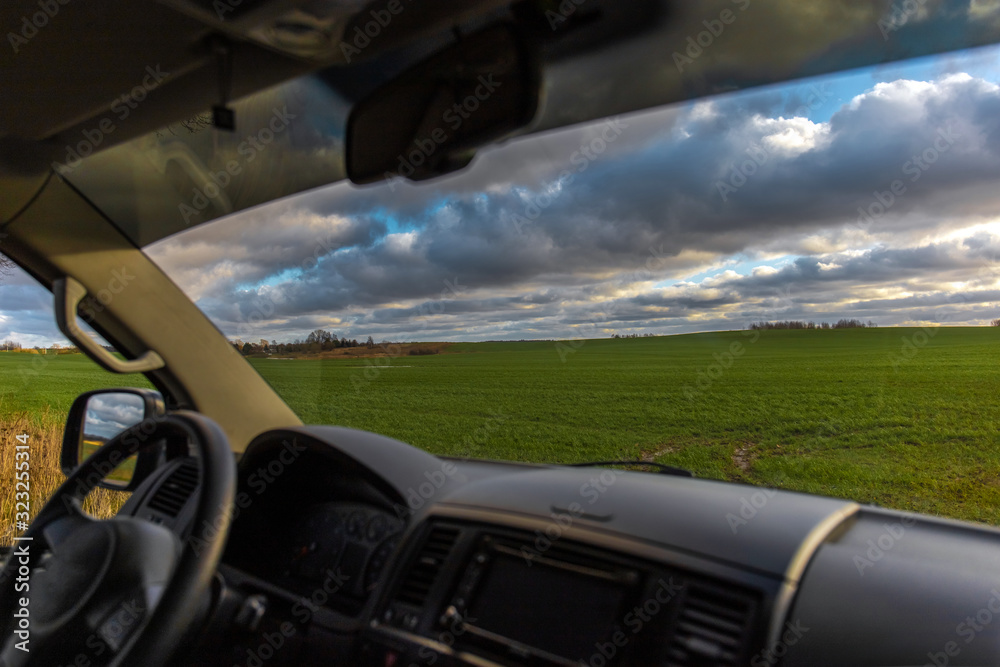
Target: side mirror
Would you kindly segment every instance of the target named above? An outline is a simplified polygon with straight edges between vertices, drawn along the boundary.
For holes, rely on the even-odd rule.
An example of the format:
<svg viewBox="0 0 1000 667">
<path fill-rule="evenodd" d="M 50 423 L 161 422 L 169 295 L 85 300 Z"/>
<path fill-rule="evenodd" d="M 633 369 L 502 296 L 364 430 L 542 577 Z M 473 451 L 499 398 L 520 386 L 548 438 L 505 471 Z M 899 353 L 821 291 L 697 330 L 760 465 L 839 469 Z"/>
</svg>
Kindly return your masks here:
<svg viewBox="0 0 1000 667">
<path fill-rule="evenodd" d="M 465 167 L 470 161 L 478 147 L 497 141 L 533 121 L 539 103 L 540 67 L 526 39 L 510 24 L 500 24 L 466 36 L 436 55 L 401 74 L 355 105 L 348 120 L 345 139 L 346 172 L 352 181 L 361 184 L 400 176 L 416 181 L 431 178 Z"/>
<path fill-rule="evenodd" d="M 159 392 L 140 388 L 98 390 L 84 393 L 77 397 L 70 409 L 65 429 L 61 457 L 61 469 L 68 477 L 80 463 L 110 439 L 129 428 L 163 416 L 166 412 L 164 399 Z M 158 465 L 160 453 L 156 447 L 145 449 L 138 454 L 124 460 L 99 483 L 100 488 L 127 491 L 135 489 Z M 142 437 L 141 432 L 135 437 Z"/>
</svg>

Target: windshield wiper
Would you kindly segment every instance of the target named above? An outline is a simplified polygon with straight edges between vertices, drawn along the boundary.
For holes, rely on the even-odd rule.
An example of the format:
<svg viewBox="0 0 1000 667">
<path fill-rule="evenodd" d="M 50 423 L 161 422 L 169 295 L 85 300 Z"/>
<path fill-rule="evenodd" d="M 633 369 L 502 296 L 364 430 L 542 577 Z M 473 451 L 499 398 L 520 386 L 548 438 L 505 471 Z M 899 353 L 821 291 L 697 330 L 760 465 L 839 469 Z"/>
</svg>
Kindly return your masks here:
<svg viewBox="0 0 1000 667">
<path fill-rule="evenodd" d="M 688 470 L 664 464 L 649 461 L 635 460 L 630 461 L 626 460 L 618 460 L 614 461 L 604 461 L 564 464 L 568 467 L 589 467 L 632 466 L 640 466 L 654 468 L 658 474 L 686 477 L 695 477 L 694 473 Z"/>
</svg>

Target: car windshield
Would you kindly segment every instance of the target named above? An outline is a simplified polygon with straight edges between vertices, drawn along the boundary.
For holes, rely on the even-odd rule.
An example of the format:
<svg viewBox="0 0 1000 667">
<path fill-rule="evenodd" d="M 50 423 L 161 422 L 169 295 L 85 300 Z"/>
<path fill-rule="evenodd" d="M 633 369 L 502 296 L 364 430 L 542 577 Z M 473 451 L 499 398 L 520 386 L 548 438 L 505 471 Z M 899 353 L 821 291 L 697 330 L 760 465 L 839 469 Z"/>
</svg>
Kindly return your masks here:
<svg viewBox="0 0 1000 667">
<path fill-rule="evenodd" d="M 1000 131 L 1000 48 L 985 48 L 745 91 L 521 138 L 480 152 L 468 170 L 419 184 L 396 178 L 363 188 L 342 182 L 251 209 L 168 237 L 144 248 L 306 423 L 343 425 L 388 435 L 441 455 L 536 462 L 630 461 L 669 464 L 705 477 L 798 490 L 1000 525 L 1000 380 L 995 363 L 1000 337 Z"/>
</svg>

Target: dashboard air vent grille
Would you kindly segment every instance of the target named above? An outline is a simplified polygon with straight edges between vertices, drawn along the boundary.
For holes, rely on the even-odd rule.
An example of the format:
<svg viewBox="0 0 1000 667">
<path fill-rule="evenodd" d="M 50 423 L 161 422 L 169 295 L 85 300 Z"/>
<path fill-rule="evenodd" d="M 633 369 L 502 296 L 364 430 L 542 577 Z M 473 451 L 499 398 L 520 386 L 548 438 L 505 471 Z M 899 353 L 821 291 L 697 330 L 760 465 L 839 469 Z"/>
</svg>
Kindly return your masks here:
<svg viewBox="0 0 1000 667">
<path fill-rule="evenodd" d="M 422 607 L 428 596 L 447 558 L 459 537 L 459 529 L 450 527 L 436 526 L 430 532 L 417 558 L 400 587 L 396 596 L 396 600 L 418 607 Z"/>
<path fill-rule="evenodd" d="M 735 666 L 746 662 L 746 645 L 756 606 L 755 601 L 749 596 L 705 586 L 692 582 L 678 618 L 668 650 L 667 663 L 668 667 L 688 667 L 699 666 L 724 667 Z"/>
<path fill-rule="evenodd" d="M 148 507 L 170 517 L 176 518 L 187 502 L 197 487 L 199 479 L 199 472 L 197 464 L 189 459 L 177 467 L 158 488 L 149 502 Z"/>
</svg>

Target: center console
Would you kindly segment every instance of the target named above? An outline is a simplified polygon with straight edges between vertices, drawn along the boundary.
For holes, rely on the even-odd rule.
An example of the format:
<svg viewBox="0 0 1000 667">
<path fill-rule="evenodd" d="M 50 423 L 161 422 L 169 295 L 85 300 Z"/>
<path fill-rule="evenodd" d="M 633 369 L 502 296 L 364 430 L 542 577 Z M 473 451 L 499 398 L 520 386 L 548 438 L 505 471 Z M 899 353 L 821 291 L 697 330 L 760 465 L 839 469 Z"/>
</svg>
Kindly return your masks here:
<svg viewBox="0 0 1000 667">
<path fill-rule="evenodd" d="M 538 531 L 533 533 L 497 526 L 439 520 L 424 531 L 400 576 L 379 608 L 363 650 L 363 662 L 372 665 L 530 665 L 568 667 L 583 664 L 599 667 L 629 664 L 660 665 L 747 665 L 763 625 L 761 593 L 690 572 L 634 558 L 567 539 L 550 539 Z"/>
</svg>

